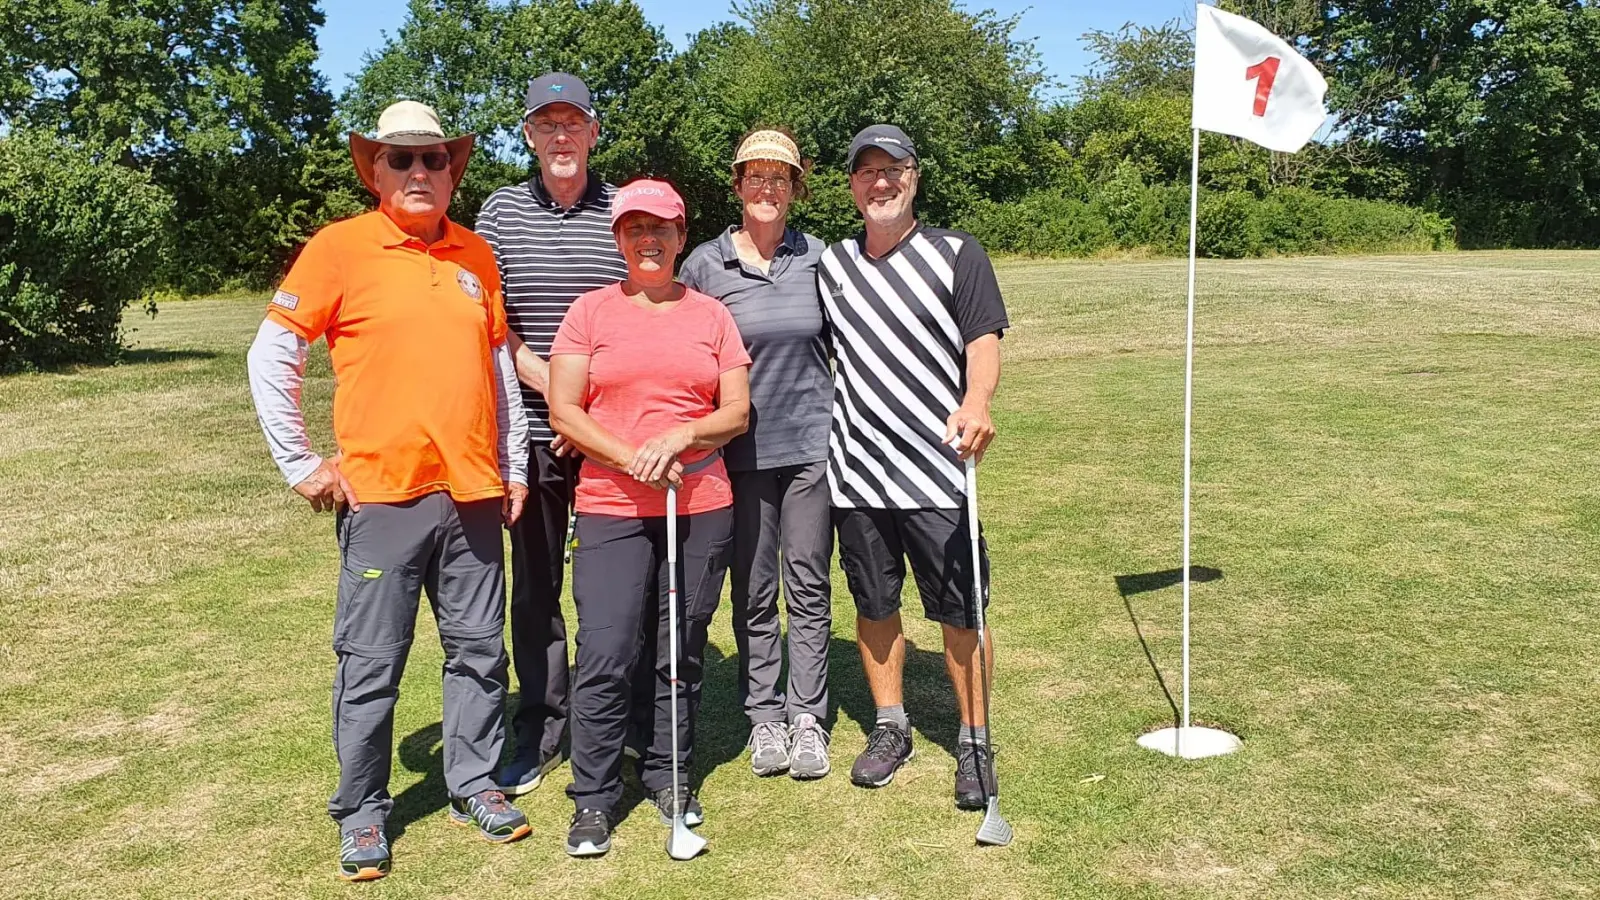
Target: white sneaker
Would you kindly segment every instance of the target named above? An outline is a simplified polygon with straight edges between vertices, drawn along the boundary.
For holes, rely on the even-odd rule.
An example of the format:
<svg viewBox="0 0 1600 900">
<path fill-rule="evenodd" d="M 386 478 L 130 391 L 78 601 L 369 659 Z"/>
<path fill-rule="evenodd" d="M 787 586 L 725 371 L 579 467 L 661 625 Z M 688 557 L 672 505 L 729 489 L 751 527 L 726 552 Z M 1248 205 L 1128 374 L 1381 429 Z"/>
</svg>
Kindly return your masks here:
<svg viewBox="0 0 1600 900">
<path fill-rule="evenodd" d="M 753 726 L 747 744 L 751 749 L 751 769 L 757 776 L 768 776 L 782 773 L 790 769 L 790 756 L 788 748 L 788 730 L 782 722 L 763 722 Z"/>
<path fill-rule="evenodd" d="M 830 737 L 812 714 L 799 714 L 789 731 L 789 773 L 792 778 L 803 780 L 823 778 L 832 770 L 827 753 Z"/>
</svg>

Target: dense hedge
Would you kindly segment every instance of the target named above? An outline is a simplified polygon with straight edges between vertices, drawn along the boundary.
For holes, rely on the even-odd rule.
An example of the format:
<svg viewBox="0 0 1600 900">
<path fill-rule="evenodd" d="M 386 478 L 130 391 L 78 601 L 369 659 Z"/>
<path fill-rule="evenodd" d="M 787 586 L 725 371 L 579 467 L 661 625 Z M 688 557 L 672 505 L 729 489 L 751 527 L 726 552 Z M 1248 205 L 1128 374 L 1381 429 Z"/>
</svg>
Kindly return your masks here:
<svg viewBox="0 0 1600 900">
<path fill-rule="evenodd" d="M 1455 248 L 1451 221 L 1429 212 L 1387 202 L 1326 197 L 1305 189 L 1282 188 L 1261 197 L 1242 191 L 1203 191 L 1200 199 L 1198 252 L 1214 258 L 1237 258 L 1273 255 L 1435 251 Z M 1188 188 L 1182 185 L 1145 186 L 1132 180 L 1111 179 L 1091 200 L 1040 192 L 1013 203 L 980 202 L 959 226 L 975 235 L 990 251 L 1035 256 L 1088 256 L 1104 251 L 1143 250 L 1162 255 L 1187 254 Z"/>
<path fill-rule="evenodd" d="M 162 262 L 172 224 L 172 201 L 141 172 L 116 164 L 92 148 L 65 143 L 56 138 L 17 131 L 0 140 L 0 372 L 112 361 L 120 351 L 120 320 L 123 309 L 145 292 Z"/>
</svg>

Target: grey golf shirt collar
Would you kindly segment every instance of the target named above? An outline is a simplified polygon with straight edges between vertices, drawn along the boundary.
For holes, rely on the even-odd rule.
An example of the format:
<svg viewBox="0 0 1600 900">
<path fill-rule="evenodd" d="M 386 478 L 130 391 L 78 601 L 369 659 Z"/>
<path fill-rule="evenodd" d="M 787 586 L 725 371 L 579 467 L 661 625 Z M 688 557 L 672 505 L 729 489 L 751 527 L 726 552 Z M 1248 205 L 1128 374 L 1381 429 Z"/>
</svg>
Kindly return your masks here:
<svg viewBox="0 0 1600 900">
<path fill-rule="evenodd" d="M 782 240 L 775 251 L 769 273 L 763 273 L 743 263 L 733 242 L 733 234 L 743 227 L 740 225 L 730 225 L 717 239 L 717 247 L 723 263 L 726 268 L 736 269 L 750 276 L 776 280 L 788 268 L 788 260 L 797 254 L 801 234 L 796 229 L 786 226 Z"/>
<path fill-rule="evenodd" d="M 565 211 L 569 213 L 580 211 L 601 201 L 603 196 L 603 182 L 593 170 L 586 170 L 586 184 L 584 194 L 574 206 Z M 551 210 L 560 209 L 544 185 L 542 171 L 536 171 L 528 182 L 530 194 L 541 207 Z"/>
</svg>

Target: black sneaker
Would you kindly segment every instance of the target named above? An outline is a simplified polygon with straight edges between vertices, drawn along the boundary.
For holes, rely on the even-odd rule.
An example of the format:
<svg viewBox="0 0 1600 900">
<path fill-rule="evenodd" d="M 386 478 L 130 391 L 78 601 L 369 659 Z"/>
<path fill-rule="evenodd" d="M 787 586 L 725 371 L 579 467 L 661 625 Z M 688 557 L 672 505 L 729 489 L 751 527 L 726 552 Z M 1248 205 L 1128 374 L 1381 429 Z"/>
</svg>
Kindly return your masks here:
<svg viewBox="0 0 1600 900">
<path fill-rule="evenodd" d="M 386 836 L 381 826 L 369 825 L 342 831 L 338 877 L 343 880 L 353 882 L 379 879 L 389 874 L 391 860 Z"/>
<path fill-rule="evenodd" d="M 696 797 L 685 787 L 678 790 L 678 796 L 684 804 L 684 820 L 686 825 L 693 827 L 701 825 L 704 820 L 703 808 Z M 671 826 L 673 818 L 673 790 L 669 786 L 653 793 L 651 799 L 658 811 L 661 822 Z"/>
<path fill-rule="evenodd" d="M 855 759 L 850 778 L 854 784 L 864 787 L 881 787 L 890 783 L 896 771 L 913 757 L 914 753 L 911 735 L 892 724 L 879 722 L 868 737 L 866 749 Z"/>
<path fill-rule="evenodd" d="M 955 802 L 958 809 L 967 810 L 982 810 L 986 808 L 988 798 L 997 792 L 997 782 L 993 761 L 993 748 L 970 743 L 960 743 L 958 752 L 955 782 Z"/>
<path fill-rule="evenodd" d="M 465 799 L 451 798 L 450 813 L 452 820 L 459 824 L 475 825 L 483 838 L 494 843 L 506 843 L 525 837 L 531 830 L 525 815 L 509 803 L 500 790 L 486 790 Z"/>
<path fill-rule="evenodd" d="M 611 822 L 607 813 L 597 809 L 583 809 L 577 811 L 572 820 L 565 848 L 568 855 L 576 857 L 587 857 L 604 855 L 611 847 Z"/>
<path fill-rule="evenodd" d="M 560 766 L 564 759 L 562 753 L 558 750 L 552 753 L 541 755 L 537 753 L 527 754 L 520 754 L 500 772 L 497 778 L 500 790 L 508 796 L 516 796 L 527 793 L 538 787 L 549 773 Z"/>
</svg>

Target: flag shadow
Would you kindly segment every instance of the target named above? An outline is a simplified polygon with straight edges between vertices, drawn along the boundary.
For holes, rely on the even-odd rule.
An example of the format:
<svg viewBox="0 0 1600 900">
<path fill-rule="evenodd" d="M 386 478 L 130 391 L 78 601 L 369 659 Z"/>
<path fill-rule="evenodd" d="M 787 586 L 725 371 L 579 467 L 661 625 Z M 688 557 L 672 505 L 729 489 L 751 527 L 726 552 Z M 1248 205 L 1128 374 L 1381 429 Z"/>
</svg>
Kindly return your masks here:
<svg viewBox="0 0 1600 900">
<path fill-rule="evenodd" d="M 1138 595 L 1182 584 L 1182 567 L 1166 570 L 1139 574 L 1117 575 L 1114 579 L 1126 611 L 1148 663 L 1173 715 L 1174 727 L 1181 725 L 1181 712 L 1178 703 L 1166 682 L 1148 641 L 1143 633 L 1139 618 L 1132 605 L 1131 598 Z M 1223 579 L 1222 570 L 1205 566 L 1190 565 L 1190 583 L 1204 583 Z"/>
</svg>

